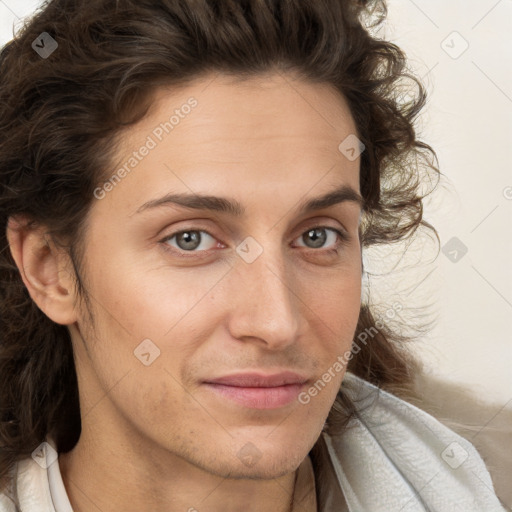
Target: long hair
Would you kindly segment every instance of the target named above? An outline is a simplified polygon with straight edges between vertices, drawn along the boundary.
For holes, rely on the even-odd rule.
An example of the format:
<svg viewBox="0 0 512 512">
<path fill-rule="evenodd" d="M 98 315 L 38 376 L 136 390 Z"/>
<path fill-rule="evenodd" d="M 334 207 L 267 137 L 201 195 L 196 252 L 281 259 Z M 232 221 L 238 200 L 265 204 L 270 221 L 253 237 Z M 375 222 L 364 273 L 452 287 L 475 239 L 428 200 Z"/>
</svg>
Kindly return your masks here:
<svg viewBox="0 0 512 512">
<path fill-rule="evenodd" d="M 48 0 L 21 28 L 0 53 L 0 426 L 0 480 L 15 461 L 27 456 L 50 434 L 61 453 L 71 450 L 79 439 L 81 428 L 78 387 L 69 328 L 52 322 L 31 299 L 8 248 L 6 228 L 10 215 L 25 214 L 31 221 L 29 226 L 45 226 L 49 237 L 69 250 L 80 298 L 88 298 L 81 279 L 82 241 L 86 216 L 94 201 L 94 189 L 105 181 L 112 166 L 116 141 L 121 131 L 145 117 L 153 94 L 160 86 L 184 85 L 205 73 L 216 71 L 247 78 L 270 70 L 295 73 L 308 82 L 332 84 L 346 99 L 365 149 L 360 156 L 360 189 L 365 203 L 360 233 L 362 248 L 410 239 L 420 226 L 438 233 L 423 217 L 422 185 L 427 172 L 439 176 L 434 149 L 417 139 L 413 123 L 427 100 L 423 85 L 408 69 L 405 54 L 395 45 L 371 34 L 386 18 L 385 3 L 367 0 Z M 379 386 L 403 391 L 408 389 L 416 363 L 404 346 L 409 339 L 398 330 L 379 322 L 370 302 L 361 305 L 355 338 L 371 331 L 372 335 L 350 359 L 348 370 Z M 353 411 L 341 388 L 325 425 L 328 430 L 344 424 Z M 416 91 L 405 102 L 401 91 L 412 88 Z M 33 45 L 44 37 L 47 44 Z M 46 54 L 36 51 L 44 45 Z"/>
</svg>

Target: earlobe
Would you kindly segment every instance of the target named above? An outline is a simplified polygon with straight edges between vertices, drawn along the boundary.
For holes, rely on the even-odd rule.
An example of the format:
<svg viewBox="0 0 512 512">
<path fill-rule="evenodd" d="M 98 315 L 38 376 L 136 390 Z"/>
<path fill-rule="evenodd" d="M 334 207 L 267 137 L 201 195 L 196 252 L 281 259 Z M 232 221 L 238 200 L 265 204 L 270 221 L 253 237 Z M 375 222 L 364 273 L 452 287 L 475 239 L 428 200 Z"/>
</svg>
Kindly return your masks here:
<svg viewBox="0 0 512 512">
<path fill-rule="evenodd" d="M 74 323 L 77 319 L 74 306 L 74 285 L 72 277 L 67 269 L 67 255 L 55 245 L 47 234 L 44 226 L 29 228 L 27 217 L 9 217 L 7 228 L 7 238 L 13 258 L 18 268 L 21 277 L 30 295 L 41 311 L 57 324 L 68 325 Z"/>
</svg>

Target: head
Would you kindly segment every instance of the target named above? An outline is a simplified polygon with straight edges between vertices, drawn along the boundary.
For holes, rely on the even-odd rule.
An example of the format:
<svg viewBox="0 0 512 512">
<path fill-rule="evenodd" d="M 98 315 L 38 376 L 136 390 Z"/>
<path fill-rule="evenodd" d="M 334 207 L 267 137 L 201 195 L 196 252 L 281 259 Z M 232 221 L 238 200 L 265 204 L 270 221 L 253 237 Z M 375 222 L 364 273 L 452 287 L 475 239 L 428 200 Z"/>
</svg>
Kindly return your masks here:
<svg viewBox="0 0 512 512">
<path fill-rule="evenodd" d="M 416 138 L 412 123 L 426 100 L 421 84 L 407 72 L 403 53 L 395 45 L 372 37 L 362 20 L 375 2 L 327 0 L 315 1 L 174 2 L 53 0 L 45 5 L 2 51 L 0 67 L 0 129 L 9 135 L 0 142 L 0 239 L 1 247 L 0 391 L 4 398 L 0 416 L 1 470 L 32 451 L 50 434 L 62 453 L 73 448 L 85 428 L 91 433 L 102 423 L 96 405 L 102 400 L 102 413 L 157 449 L 172 452 L 197 466 L 222 476 L 272 478 L 293 470 L 313 447 L 323 429 L 337 429 L 349 420 L 353 407 L 343 394 L 342 382 L 346 369 L 387 388 L 405 388 L 415 363 L 401 346 L 407 340 L 375 320 L 370 303 L 362 303 L 362 252 L 372 245 L 404 240 L 423 224 L 420 185 L 431 149 Z M 208 385 L 216 378 L 252 371 L 269 374 L 291 369 L 306 380 L 299 396 L 284 405 L 264 403 L 257 398 L 226 397 L 221 386 Z M 44 31 L 59 45 L 44 59 L 30 45 Z M 407 104 L 401 103 L 396 91 L 407 81 L 417 86 L 417 97 Z M 260 462 L 244 465 L 244 454 Z"/>
</svg>

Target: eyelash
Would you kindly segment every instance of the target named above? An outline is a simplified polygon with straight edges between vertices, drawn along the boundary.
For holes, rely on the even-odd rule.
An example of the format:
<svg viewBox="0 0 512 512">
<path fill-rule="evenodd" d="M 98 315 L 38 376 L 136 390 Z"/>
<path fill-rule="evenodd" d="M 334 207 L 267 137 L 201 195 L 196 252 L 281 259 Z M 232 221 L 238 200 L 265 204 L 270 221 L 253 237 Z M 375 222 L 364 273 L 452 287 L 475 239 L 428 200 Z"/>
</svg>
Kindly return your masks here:
<svg viewBox="0 0 512 512">
<path fill-rule="evenodd" d="M 200 258 L 204 256 L 198 256 L 198 253 L 207 253 L 211 250 L 206 250 L 196 251 L 198 250 L 189 251 L 169 246 L 166 242 L 174 238 L 178 235 L 187 232 L 196 232 L 205 233 L 212 238 L 215 239 L 213 235 L 206 230 L 198 228 L 191 228 L 187 229 L 182 229 L 171 234 L 159 241 L 163 246 L 164 250 L 171 252 L 174 255 L 184 258 Z M 336 253 L 339 248 L 345 245 L 350 241 L 350 237 L 342 231 L 329 226 L 313 226 L 303 232 L 300 236 L 302 236 L 310 231 L 317 229 L 324 229 L 333 232 L 338 235 L 338 240 L 334 248 L 328 249 L 318 248 L 320 249 L 308 248 L 312 251 L 332 253 Z"/>
</svg>

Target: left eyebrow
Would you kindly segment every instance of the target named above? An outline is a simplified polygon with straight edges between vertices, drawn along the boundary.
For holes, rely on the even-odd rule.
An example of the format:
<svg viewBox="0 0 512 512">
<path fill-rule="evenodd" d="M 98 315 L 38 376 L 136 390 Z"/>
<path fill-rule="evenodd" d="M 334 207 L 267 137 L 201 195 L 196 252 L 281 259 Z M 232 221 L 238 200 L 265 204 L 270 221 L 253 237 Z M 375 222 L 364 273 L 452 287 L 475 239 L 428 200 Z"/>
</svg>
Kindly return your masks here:
<svg viewBox="0 0 512 512">
<path fill-rule="evenodd" d="M 236 199 L 207 195 L 189 194 L 185 193 L 175 194 L 170 193 L 160 198 L 148 201 L 139 207 L 135 213 L 137 214 L 147 210 L 152 209 L 171 204 L 175 204 L 187 208 L 198 210 L 208 210 L 223 213 L 237 217 L 243 216 L 246 211 L 245 207 Z M 354 202 L 359 205 L 360 209 L 363 209 L 365 202 L 361 195 L 354 189 L 347 185 L 343 185 L 321 196 L 302 201 L 297 208 L 297 214 L 304 214 L 327 208 L 334 205 L 345 202 Z"/>
</svg>

